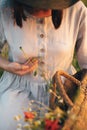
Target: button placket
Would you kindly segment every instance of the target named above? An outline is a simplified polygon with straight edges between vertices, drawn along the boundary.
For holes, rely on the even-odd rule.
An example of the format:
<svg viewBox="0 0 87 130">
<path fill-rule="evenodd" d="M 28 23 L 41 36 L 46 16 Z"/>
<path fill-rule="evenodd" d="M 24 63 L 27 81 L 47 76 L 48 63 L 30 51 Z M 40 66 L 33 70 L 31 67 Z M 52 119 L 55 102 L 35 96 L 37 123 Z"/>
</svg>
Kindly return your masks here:
<svg viewBox="0 0 87 130">
<path fill-rule="evenodd" d="M 38 40 L 38 57 L 40 57 L 38 68 L 39 73 L 42 77 L 44 73 L 45 71 L 46 73 L 46 67 L 45 63 L 46 57 L 47 53 L 46 55 L 47 51 L 46 40 L 46 29 L 45 31 L 46 28 L 44 22 L 46 21 L 43 21 L 43 24 L 40 20 L 38 21 L 42 23 L 39 23 L 37 27 L 38 29 L 38 37 L 39 35 Z"/>
</svg>

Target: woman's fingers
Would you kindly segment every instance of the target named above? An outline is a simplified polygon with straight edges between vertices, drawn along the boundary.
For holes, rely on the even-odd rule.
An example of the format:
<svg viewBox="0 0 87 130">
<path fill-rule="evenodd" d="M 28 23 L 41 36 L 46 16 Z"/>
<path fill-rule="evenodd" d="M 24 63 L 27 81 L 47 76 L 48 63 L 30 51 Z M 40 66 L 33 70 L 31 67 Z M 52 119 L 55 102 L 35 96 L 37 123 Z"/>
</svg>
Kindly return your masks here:
<svg viewBox="0 0 87 130">
<path fill-rule="evenodd" d="M 25 65 L 31 65 L 33 63 L 37 63 L 38 62 L 38 58 L 36 57 L 32 57 L 34 58 L 30 58 L 26 61 Z"/>
<path fill-rule="evenodd" d="M 29 69 L 21 68 L 21 70 L 16 71 L 15 70 L 16 74 L 20 75 L 24 75 L 28 73 L 32 73 L 33 71 L 37 69 L 38 65 L 36 64 L 33 65 L 28 68 Z"/>
<path fill-rule="evenodd" d="M 8 66 L 8 70 L 11 71 L 17 71 L 22 70 L 25 69 L 23 70 L 29 69 L 29 66 L 28 65 L 24 65 L 14 62 L 12 64 L 11 62 Z"/>
<path fill-rule="evenodd" d="M 36 58 L 31 58 L 24 64 L 20 64 L 16 62 L 11 62 L 8 64 L 7 71 L 12 73 L 20 75 L 24 75 L 28 73 L 32 73 L 33 71 L 37 69 L 38 65 L 38 59 Z"/>
<path fill-rule="evenodd" d="M 31 61 L 28 65 L 24 65 L 24 64 L 19 66 L 17 70 L 17 68 L 15 69 L 15 73 L 20 75 L 24 75 L 28 73 L 32 73 L 33 71 L 37 69 L 38 65 L 38 62 L 36 60 L 33 64 Z"/>
</svg>

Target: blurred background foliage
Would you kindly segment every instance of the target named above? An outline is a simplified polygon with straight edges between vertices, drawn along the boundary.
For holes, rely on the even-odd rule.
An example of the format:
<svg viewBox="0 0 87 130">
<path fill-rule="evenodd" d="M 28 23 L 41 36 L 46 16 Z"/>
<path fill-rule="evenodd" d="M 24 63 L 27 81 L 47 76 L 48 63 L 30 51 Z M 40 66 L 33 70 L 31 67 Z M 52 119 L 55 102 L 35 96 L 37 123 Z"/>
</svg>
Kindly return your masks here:
<svg viewBox="0 0 87 130">
<path fill-rule="evenodd" d="M 0 55 L 4 57 L 4 58 L 8 58 L 8 44 L 6 42 L 2 49 L 0 49 Z M 0 78 L 1 76 L 3 72 L 3 71 L 0 67 Z"/>
<path fill-rule="evenodd" d="M 79 71 L 80 69 L 77 59 L 76 54 L 75 52 L 74 55 L 72 63 L 76 70 Z"/>
<path fill-rule="evenodd" d="M 86 6 L 87 6 L 87 0 L 82 0 Z"/>
</svg>

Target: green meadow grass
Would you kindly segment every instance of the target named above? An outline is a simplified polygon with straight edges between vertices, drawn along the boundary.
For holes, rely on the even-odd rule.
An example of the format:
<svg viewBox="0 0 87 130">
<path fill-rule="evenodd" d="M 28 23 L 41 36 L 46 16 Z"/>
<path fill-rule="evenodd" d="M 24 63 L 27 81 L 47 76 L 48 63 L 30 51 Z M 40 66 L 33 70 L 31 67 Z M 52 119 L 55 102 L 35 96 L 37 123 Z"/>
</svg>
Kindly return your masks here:
<svg viewBox="0 0 87 130">
<path fill-rule="evenodd" d="M 87 0 L 82 0 L 86 6 L 87 6 Z"/>
<path fill-rule="evenodd" d="M 6 58 L 8 58 L 8 45 L 6 44 L 5 43 L 4 47 L 3 47 L 1 52 L 0 55 Z M 0 68 L 0 77 L 1 77 L 3 73 L 3 69 Z"/>
<path fill-rule="evenodd" d="M 76 55 L 75 53 L 73 59 L 72 63 L 76 70 L 79 71 L 80 69 L 77 59 Z"/>
</svg>

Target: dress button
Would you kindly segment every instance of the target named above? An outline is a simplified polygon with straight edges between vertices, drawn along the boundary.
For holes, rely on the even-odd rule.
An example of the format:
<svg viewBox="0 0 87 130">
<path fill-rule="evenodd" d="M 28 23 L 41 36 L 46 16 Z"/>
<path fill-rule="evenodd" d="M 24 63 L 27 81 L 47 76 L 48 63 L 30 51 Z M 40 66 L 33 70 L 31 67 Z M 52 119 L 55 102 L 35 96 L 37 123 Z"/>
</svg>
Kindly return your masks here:
<svg viewBox="0 0 87 130">
<path fill-rule="evenodd" d="M 40 24 L 44 24 L 44 19 L 43 18 L 39 20 L 39 22 Z"/>
<path fill-rule="evenodd" d="M 44 36 L 44 34 L 40 34 L 40 37 L 43 38 Z"/>
<path fill-rule="evenodd" d="M 45 49 L 43 48 L 40 49 L 41 52 L 45 52 Z"/>
<path fill-rule="evenodd" d="M 44 61 L 39 61 L 39 63 L 42 67 L 45 63 Z"/>
</svg>

